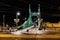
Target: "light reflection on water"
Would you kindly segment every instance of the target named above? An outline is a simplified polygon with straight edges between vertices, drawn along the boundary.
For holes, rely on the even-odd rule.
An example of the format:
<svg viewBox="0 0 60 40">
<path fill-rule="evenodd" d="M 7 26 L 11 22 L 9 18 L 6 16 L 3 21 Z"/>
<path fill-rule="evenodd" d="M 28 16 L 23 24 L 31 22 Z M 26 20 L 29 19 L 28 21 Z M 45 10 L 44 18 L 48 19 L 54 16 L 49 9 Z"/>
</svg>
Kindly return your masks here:
<svg viewBox="0 0 60 40">
<path fill-rule="evenodd" d="M 0 38 L 0 40 L 60 40 L 60 38 Z"/>
</svg>

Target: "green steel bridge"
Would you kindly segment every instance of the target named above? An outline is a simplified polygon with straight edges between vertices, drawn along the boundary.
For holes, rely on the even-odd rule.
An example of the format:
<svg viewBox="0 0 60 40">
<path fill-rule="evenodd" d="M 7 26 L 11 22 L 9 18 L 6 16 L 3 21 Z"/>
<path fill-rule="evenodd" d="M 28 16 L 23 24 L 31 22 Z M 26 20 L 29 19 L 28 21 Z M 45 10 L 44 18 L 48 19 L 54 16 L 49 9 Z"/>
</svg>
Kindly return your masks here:
<svg viewBox="0 0 60 40">
<path fill-rule="evenodd" d="M 36 24 L 38 26 L 39 25 L 40 27 L 41 20 L 40 9 L 40 4 L 38 4 L 38 12 L 31 12 L 31 5 L 29 3 L 29 18 L 26 20 L 28 21 L 26 21 L 21 25 L 16 28 L 21 29 L 19 28 L 23 29 L 29 27 Z M 34 17 L 36 18 L 33 18 Z"/>
</svg>

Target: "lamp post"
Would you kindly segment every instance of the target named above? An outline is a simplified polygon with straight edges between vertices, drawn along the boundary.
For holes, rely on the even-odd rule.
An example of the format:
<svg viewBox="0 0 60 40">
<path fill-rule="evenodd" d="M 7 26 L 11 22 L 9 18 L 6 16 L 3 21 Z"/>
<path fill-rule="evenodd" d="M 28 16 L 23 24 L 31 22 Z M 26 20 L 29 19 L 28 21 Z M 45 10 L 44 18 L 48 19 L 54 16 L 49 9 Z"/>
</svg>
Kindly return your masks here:
<svg viewBox="0 0 60 40">
<path fill-rule="evenodd" d="M 18 11 L 16 14 L 16 26 L 18 26 L 17 22 L 18 24 L 18 17 L 20 14 Z"/>
<path fill-rule="evenodd" d="M 5 15 L 3 15 L 3 25 L 2 30 L 3 32 L 3 28 L 5 27 Z"/>
<path fill-rule="evenodd" d="M 3 27 L 5 27 L 5 15 L 3 15 Z"/>
</svg>

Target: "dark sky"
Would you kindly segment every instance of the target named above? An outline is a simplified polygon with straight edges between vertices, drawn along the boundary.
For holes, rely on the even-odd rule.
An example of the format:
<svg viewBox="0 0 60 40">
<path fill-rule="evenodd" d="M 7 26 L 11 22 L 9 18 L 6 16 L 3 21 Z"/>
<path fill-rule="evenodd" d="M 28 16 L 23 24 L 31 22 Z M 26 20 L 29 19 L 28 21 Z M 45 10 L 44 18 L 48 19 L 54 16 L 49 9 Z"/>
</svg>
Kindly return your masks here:
<svg viewBox="0 0 60 40">
<path fill-rule="evenodd" d="M 5 19 L 6 17 L 6 22 L 10 21 L 8 22 L 12 22 L 15 17 L 16 19 L 16 14 L 19 10 L 21 14 L 19 17 L 21 20 L 25 17 L 26 17 L 28 18 L 29 14 L 28 16 L 29 11 L 28 13 L 29 5 L 30 3 L 32 6 L 32 12 L 37 11 L 37 6 L 38 8 L 37 4 L 40 4 L 41 11 L 40 9 L 41 13 L 41 18 L 45 19 L 43 20 L 45 21 L 56 22 L 60 21 L 60 1 L 58 0 L 26 0 L 28 1 L 20 0 L 0 0 L 0 22 L 4 21 L 2 20 L 4 19 L 2 18 L 4 13 L 6 15 Z M 11 19 L 12 19 L 12 20 L 11 21 Z M 8 20 L 8 21 L 7 21 L 7 20 Z"/>
</svg>

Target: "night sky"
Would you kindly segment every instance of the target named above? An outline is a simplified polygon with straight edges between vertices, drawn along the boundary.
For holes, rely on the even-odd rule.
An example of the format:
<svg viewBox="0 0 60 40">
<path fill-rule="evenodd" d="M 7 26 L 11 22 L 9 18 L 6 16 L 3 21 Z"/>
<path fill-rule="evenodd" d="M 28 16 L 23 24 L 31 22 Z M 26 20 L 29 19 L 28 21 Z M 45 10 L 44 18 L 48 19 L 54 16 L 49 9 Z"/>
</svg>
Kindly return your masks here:
<svg viewBox="0 0 60 40">
<path fill-rule="evenodd" d="M 33 12 L 37 12 L 38 11 L 38 7 L 37 9 L 38 5 L 36 4 L 40 4 L 40 6 L 41 10 L 40 8 L 41 14 L 41 19 L 42 17 L 43 21 L 47 22 L 46 21 L 52 22 L 56 22 L 60 21 L 60 1 L 58 0 L 49 0 L 51 1 L 47 0 L 28 0 L 30 1 L 26 0 L 28 1 L 20 0 L 0 0 L 0 22 L 3 22 L 3 15 L 5 15 L 5 23 L 12 23 L 13 25 L 14 21 L 15 20 L 12 20 L 16 18 L 16 14 L 18 11 L 22 14 L 21 15 L 17 17 L 20 19 L 20 22 L 24 22 L 23 18 L 24 20 L 25 16 L 27 18 L 26 21 L 28 19 L 29 15 L 29 4 L 31 4 L 32 13 Z"/>
</svg>

